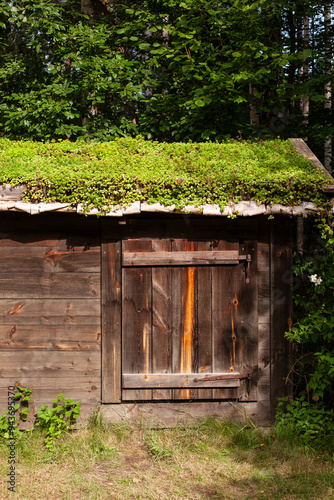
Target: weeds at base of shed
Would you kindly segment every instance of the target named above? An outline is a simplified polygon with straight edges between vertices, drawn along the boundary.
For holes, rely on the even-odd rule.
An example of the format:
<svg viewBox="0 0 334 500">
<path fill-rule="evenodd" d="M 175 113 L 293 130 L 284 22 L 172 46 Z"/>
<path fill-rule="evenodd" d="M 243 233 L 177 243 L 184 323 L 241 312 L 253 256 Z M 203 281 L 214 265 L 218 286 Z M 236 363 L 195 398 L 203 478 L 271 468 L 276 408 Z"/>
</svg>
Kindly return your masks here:
<svg viewBox="0 0 334 500">
<path fill-rule="evenodd" d="M 229 499 L 242 498 L 246 500 L 254 499 L 334 499 L 334 483 L 333 458 L 327 454 L 313 451 L 275 435 L 274 428 L 258 429 L 249 421 L 241 425 L 228 421 L 209 419 L 200 422 L 194 427 L 155 429 L 145 427 L 142 422 L 132 425 L 123 423 L 110 424 L 99 418 L 74 432 L 64 436 L 56 442 L 53 454 L 46 453 L 43 443 L 43 435 L 38 432 L 22 437 L 17 443 L 17 486 L 20 500 L 61 499 L 144 499 Z M 7 472 L 7 445 L 0 441 L 0 499 L 13 498 L 6 488 L 5 479 Z"/>
</svg>

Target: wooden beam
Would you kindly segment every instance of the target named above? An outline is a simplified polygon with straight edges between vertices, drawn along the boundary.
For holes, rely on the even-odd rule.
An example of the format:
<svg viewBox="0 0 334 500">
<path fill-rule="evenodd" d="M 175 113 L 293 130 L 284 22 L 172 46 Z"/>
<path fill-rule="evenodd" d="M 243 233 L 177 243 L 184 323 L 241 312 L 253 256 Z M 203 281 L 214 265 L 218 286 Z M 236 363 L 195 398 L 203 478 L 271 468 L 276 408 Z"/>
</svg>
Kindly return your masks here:
<svg viewBox="0 0 334 500">
<path fill-rule="evenodd" d="M 330 179 L 333 184 L 324 187 L 322 191 L 330 193 L 334 192 L 334 179 L 329 172 L 314 154 L 302 138 L 290 138 L 288 139 L 297 150 L 299 154 L 309 159 L 313 163 L 316 168 L 324 173 L 326 177 Z"/>
<path fill-rule="evenodd" d="M 240 387 L 240 379 L 248 378 L 248 374 L 230 373 L 214 373 L 198 374 L 194 373 L 188 374 L 179 373 L 175 374 L 123 374 L 123 388 L 203 388 Z"/>
<path fill-rule="evenodd" d="M 123 266 L 161 266 L 172 265 L 176 266 L 193 265 L 235 264 L 239 264 L 239 255 L 238 251 L 198 251 L 194 252 L 190 251 L 177 251 L 175 252 L 133 252 L 123 253 Z"/>
</svg>

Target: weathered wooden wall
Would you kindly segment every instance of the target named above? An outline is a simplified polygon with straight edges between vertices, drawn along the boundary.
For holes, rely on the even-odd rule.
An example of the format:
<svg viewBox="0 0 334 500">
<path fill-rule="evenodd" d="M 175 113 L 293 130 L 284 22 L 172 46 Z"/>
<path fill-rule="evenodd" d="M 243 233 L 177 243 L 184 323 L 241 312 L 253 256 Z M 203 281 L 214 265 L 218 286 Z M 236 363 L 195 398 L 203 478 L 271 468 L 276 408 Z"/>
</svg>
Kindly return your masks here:
<svg viewBox="0 0 334 500">
<path fill-rule="evenodd" d="M 101 391 L 101 372 L 100 368 L 101 346 L 100 268 L 100 231 L 98 222 L 79 217 L 52 215 L 34 217 L 24 214 L 1 214 L 0 219 L 0 390 L 0 408 L 7 408 L 7 386 L 19 385 L 33 389 L 31 410 L 56 398 L 58 393 L 63 393 L 66 397 L 78 399 L 85 405 L 99 404 Z"/>
<path fill-rule="evenodd" d="M 225 414 L 233 418 L 243 417 L 245 408 L 249 416 L 264 424 L 272 417 L 277 398 L 286 392 L 285 379 L 288 369 L 288 345 L 282 335 L 291 323 L 291 271 L 292 259 L 291 220 L 278 216 L 271 221 L 262 216 L 232 220 L 226 218 L 189 216 L 130 216 L 123 221 L 66 214 L 31 215 L 2 213 L 0 220 L 0 409 L 7 406 L 7 387 L 14 385 L 28 386 L 33 390 L 31 412 L 44 403 L 50 403 L 60 391 L 67 397 L 82 401 L 83 414 L 87 414 L 103 400 L 107 417 L 127 420 L 143 414 L 153 421 L 169 425 L 188 417 Z M 237 391 L 234 387 L 191 389 L 122 389 L 122 363 L 126 373 L 138 361 L 138 352 L 144 347 L 137 338 L 132 350 L 130 336 L 122 347 L 122 328 L 127 330 L 132 321 L 144 321 L 151 326 L 146 333 L 152 354 L 149 360 L 151 374 L 184 372 L 178 341 L 175 337 L 177 329 L 172 323 L 171 308 L 180 308 L 191 281 L 194 285 L 194 341 L 198 350 L 192 358 L 193 372 L 210 371 L 212 352 L 220 349 L 220 330 L 224 306 L 238 326 L 236 349 L 245 363 L 244 369 L 253 371 L 252 385 L 242 379 Z M 151 312 L 144 299 L 131 288 L 132 274 L 138 272 L 128 267 L 122 269 L 122 252 L 210 251 L 214 250 L 238 250 L 240 254 L 252 254 L 248 299 L 240 301 L 245 274 L 240 265 L 236 275 L 227 270 L 205 266 L 194 271 L 191 280 L 186 267 L 179 266 L 169 269 L 149 267 L 139 274 L 147 275 L 152 285 Z M 138 320 L 131 318 L 131 309 L 142 311 Z M 233 282 L 236 289 L 233 293 L 225 286 L 226 280 Z M 167 331 L 174 330 L 174 339 L 163 332 L 167 324 Z M 224 289 L 224 299 L 219 298 L 218 289 Z M 190 394 L 193 401 L 180 401 Z M 175 286 L 176 282 L 185 283 L 184 288 Z M 216 371 L 226 368 L 215 366 Z M 174 342 L 174 355 L 171 347 Z"/>
</svg>

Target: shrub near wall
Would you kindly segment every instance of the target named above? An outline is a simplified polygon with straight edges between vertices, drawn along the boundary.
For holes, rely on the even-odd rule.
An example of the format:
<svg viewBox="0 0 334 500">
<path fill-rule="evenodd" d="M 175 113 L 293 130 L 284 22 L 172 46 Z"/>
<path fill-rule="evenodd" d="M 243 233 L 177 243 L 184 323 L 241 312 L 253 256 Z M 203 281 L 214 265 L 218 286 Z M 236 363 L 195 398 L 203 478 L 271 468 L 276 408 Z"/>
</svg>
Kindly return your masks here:
<svg viewBox="0 0 334 500">
<path fill-rule="evenodd" d="M 277 416 L 278 425 L 281 430 L 285 427 L 294 431 L 304 443 L 313 446 L 328 447 L 334 452 L 334 305 L 333 301 L 334 293 L 334 244 L 332 219 L 324 220 L 309 222 L 306 235 L 308 239 L 305 256 L 295 254 L 295 288 L 294 297 L 295 319 L 294 328 L 285 335 L 296 347 L 296 357 L 293 371 L 290 375 L 294 379 L 296 397 L 294 401 L 287 404 L 285 413 L 281 402 Z"/>
</svg>

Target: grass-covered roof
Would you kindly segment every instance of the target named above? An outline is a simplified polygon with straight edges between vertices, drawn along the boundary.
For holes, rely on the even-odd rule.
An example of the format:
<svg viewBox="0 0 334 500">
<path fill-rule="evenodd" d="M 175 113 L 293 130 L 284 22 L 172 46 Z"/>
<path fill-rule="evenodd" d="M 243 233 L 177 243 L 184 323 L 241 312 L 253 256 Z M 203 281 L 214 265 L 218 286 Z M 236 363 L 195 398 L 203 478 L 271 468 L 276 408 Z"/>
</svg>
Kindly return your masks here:
<svg viewBox="0 0 334 500">
<path fill-rule="evenodd" d="M 304 201 L 311 201 L 322 206 L 327 199 L 321 188 L 331 181 L 306 158 L 300 155 L 289 141 L 280 140 L 249 142 L 232 140 L 222 143 L 161 143 L 146 141 L 140 138 L 126 138 L 104 143 L 63 141 L 46 143 L 0 139 L 0 184 L 25 185 L 24 199 L 31 202 L 64 202 L 75 206 L 82 202 L 87 209 L 95 207 L 104 212 L 113 206 L 125 206 L 137 201 L 162 204 L 167 206 L 175 204 L 176 208 L 192 205 L 219 204 L 222 208 L 230 202 L 249 200 L 267 204 L 297 205 Z"/>
</svg>

